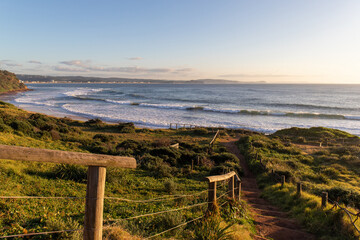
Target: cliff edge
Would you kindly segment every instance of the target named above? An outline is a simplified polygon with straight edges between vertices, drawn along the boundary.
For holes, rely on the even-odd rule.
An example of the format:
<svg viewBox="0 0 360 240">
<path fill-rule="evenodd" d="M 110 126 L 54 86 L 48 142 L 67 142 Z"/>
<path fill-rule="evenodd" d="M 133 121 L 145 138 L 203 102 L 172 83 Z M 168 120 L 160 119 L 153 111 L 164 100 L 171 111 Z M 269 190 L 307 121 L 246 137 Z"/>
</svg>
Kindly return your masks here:
<svg viewBox="0 0 360 240">
<path fill-rule="evenodd" d="M 0 94 L 3 93 L 11 92 L 16 91 L 24 91 L 28 90 L 28 89 L 24 83 L 20 82 L 20 81 L 16 76 L 15 74 L 5 70 L 0 70 Z"/>
</svg>

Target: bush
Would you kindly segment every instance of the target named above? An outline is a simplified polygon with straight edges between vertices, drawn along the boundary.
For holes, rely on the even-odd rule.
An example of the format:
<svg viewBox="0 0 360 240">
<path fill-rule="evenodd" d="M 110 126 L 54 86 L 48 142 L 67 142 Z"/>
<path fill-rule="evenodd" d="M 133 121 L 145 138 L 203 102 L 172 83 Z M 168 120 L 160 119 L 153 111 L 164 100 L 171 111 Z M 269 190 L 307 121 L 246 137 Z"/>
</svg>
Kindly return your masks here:
<svg viewBox="0 0 360 240">
<path fill-rule="evenodd" d="M 219 164 L 227 162 L 227 161 L 232 162 L 239 163 L 239 161 L 237 157 L 234 154 L 230 153 L 222 153 L 218 154 L 215 154 L 210 157 L 213 162 L 218 165 Z"/>
<path fill-rule="evenodd" d="M 244 175 L 244 174 L 239 164 L 237 163 L 232 162 L 228 161 L 212 168 L 210 172 L 210 175 L 218 175 L 227 173 L 233 171 L 235 171 L 240 177 Z"/>
<path fill-rule="evenodd" d="M 178 149 L 166 147 L 163 147 L 159 148 L 153 149 L 149 152 L 152 156 L 156 156 L 161 158 L 166 162 L 173 166 L 174 166 L 177 164 L 177 160 L 180 158 L 181 154 Z"/>
<path fill-rule="evenodd" d="M 156 177 L 172 177 L 172 169 L 168 163 L 164 163 L 162 159 L 158 157 L 151 156 L 150 154 L 147 154 L 143 156 L 141 160 L 141 164 L 142 168 L 148 170 Z"/>
<path fill-rule="evenodd" d="M 103 142 L 109 142 L 113 140 L 114 140 L 114 136 L 112 135 L 100 134 L 96 134 L 93 138 L 94 140 L 98 140 L 97 139 Z"/>
<path fill-rule="evenodd" d="M 57 218 L 48 218 L 46 221 L 46 229 L 48 229 L 51 231 L 59 231 L 67 229 L 79 229 L 81 228 L 79 223 L 75 221 L 70 218 L 68 218 L 65 220 Z M 54 234 L 53 237 L 56 239 L 69 239 L 78 240 L 82 239 L 82 231 L 75 231 L 73 232 L 66 232 Z"/>
<path fill-rule="evenodd" d="M 221 219 L 217 217 L 209 217 L 209 218 L 197 224 L 195 228 L 194 235 L 195 235 L 193 239 L 198 240 L 228 240 L 232 239 L 231 235 L 231 231 L 229 231 L 229 228 L 234 224 L 227 225 L 224 227 L 221 226 Z"/>
<path fill-rule="evenodd" d="M 12 128 L 7 125 L 3 124 L 4 123 L 0 123 L 0 132 L 3 132 L 8 133 L 12 132 Z"/>
<path fill-rule="evenodd" d="M 120 123 L 117 125 L 117 129 L 118 129 L 120 133 L 135 133 L 135 128 L 134 123 L 130 123 L 132 122 L 128 123 Z"/>
<path fill-rule="evenodd" d="M 59 164 L 55 166 L 53 170 L 53 174 L 58 178 L 62 179 L 71 180 L 79 182 L 83 182 L 86 180 L 87 176 L 87 172 L 85 167 L 77 165 L 67 164 Z"/>
<path fill-rule="evenodd" d="M 194 134 L 199 135 L 206 135 L 210 132 L 206 129 L 204 128 L 197 128 L 193 130 Z"/>
<path fill-rule="evenodd" d="M 25 121 L 15 120 L 10 125 L 13 129 L 23 133 L 27 135 L 31 135 L 33 132 L 33 127 L 29 122 Z"/>
<path fill-rule="evenodd" d="M 176 183 L 172 180 L 171 179 L 167 180 L 164 184 L 164 186 L 165 192 L 166 192 L 170 194 L 175 194 L 177 187 Z"/>
</svg>

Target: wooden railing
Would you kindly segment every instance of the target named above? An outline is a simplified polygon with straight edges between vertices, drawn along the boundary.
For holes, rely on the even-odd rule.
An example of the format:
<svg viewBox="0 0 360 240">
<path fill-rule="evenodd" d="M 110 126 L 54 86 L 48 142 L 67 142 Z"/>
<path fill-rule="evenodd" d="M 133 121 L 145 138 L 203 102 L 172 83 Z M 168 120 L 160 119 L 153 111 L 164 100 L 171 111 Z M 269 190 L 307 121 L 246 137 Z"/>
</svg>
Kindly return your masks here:
<svg viewBox="0 0 360 240">
<path fill-rule="evenodd" d="M 209 144 L 210 148 L 212 146 L 218 136 L 219 136 L 220 130 L 217 130 L 217 131 L 213 138 Z"/>
<path fill-rule="evenodd" d="M 129 157 L 111 156 L 107 155 L 93 154 L 52 150 L 39 149 L 24 147 L 10 146 L 0 145 L 0 159 L 17 160 L 58 163 L 65 164 L 75 164 L 88 166 L 86 198 L 84 228 L 84 240 L 102 240 L 103 216 L 104 193 L 105 187 L 106 167 L 136 168 L 136 159 Z"/>
<path fill-rule="evenodd" d="M 233 171 L 232 172 L 225 174 L 206 177 L 206 179 L 208 182 L 208 211 L 212 211 L 216 208 L 217 204 L 217 195 L 216 197 L 217 182 L 224 181 L 228 180 L 228 191 L 227 193 L 229 198 L 235 200 L 240 200 L 241 190 L 241 181 L 237 174 Z"/>
</svg>

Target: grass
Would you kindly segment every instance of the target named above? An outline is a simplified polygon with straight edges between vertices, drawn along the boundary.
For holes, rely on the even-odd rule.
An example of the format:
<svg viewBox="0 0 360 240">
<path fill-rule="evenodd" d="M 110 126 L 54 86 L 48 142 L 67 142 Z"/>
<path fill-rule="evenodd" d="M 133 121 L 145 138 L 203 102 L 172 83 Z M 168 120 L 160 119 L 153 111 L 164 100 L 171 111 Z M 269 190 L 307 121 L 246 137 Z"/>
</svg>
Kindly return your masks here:
<svg viewBox="0 0 360 240">
<path fill-rule="evenodd" d="M 0 102 L 0 144 L 59 150 L 108 154 L 115 155 L 134 156 L 138 163 L 138 169 L 107 168 L 105 196 L 110 197 L 140 200 L 183 194 L 187 195 L 206 190 L 208 185 L 203 181 L 204 177 L 210 175 L 213 169 L 223 166 L 226 171 L 235 170 L 242 172 L 235 164 L 237 160 L 222 147 L 216 144 L 213 150 L 209 150 L 208 145 L 214 133 L 196 129 L 162 130 L 136 129 L 133 124 L 124 123 L 113 125 L 106 124 L 96 119 L 85 122 L 74 121 L 66 118 L 56 118 L 27 112 L 19 109 L 8 103 Z M 86 168 L 81 166 L 4 160 L 0 160 L 0 181 L 7 184 L 0 184 L 0 196 L 63 196 L 84 198 L 86 190 Z M 82 228 L 84 215 L 85 199 L 0 199 L 0 235 L 6 235 L 67 229 Z M 187 197 L 175 200 L 169 200 L 148 204 L 105 199 L 104 210 L 105 225 L 112 226 L 105 231 L 105 239 L 115 239 L 120 236 L 136 239 L 152 235 L 175 225 L 188 221 L 203 214 L 206 206 L 191 208 L 178 213 L 161 215 L 124 221 L 109 221 L 109 219 L 118 219 L 190 205 L 206 201 L 206 193 L 195 197 Z M 235 226 L 249 236 L 252 234 L 251 219 L 247 213 L 242 215 L 232 214 L 232 218 L 221 217 L 222 224 L 237 220 Z M 194 223 L 175 231 L 171 231 L 158 238 L 189 239 L 197 229 Z M 81 232 L 40 236 L 35 239 L 81 239 Z M 170 144 L 179 143 L 179 149 L 171 148 Z M 238 209 L 244 212 L 245 205 L 238 205 Z M 219 188 L 219 195 L 226 190 Z"/>
<path fill-rule="evenodd" d="M 329 193 L 329 198 L 337 201 L 349 208 L 360 208 L 360 192 L 359 159 L 360 148 L 355 144 L 360 138 L 338 130 L 323 128 L 312 128 L 308 129 L 292 128 L 279 131 L 269 136 L 259 134 L 243 136 L 239 142 L 239 146 L 245 156 L 252 171 L 256 173 L 259 186 L 264 188 L 263 193 L 264 197 L 289 212 L 295 217 L 300 220 L 305 227 L 322 239 L 356 239 L 359 235 L 351 225 L 344 213 L 338 210 L 328 209 L 322 210 L 319 204 L 321 192 L 325 191 Z M 275 171 L 275 175 L 286 175 L 287 184 L 282 189 L 272 176 L 271 171 Z M 302 182 L 304 193 L 300 199 L 296 194 L 296 182 Z M 330 144 L 320 147 L 319 142 L 324 140 L 325 136 Z M 343 145 L 343 141 L 355 143 Z"/>
</svg>

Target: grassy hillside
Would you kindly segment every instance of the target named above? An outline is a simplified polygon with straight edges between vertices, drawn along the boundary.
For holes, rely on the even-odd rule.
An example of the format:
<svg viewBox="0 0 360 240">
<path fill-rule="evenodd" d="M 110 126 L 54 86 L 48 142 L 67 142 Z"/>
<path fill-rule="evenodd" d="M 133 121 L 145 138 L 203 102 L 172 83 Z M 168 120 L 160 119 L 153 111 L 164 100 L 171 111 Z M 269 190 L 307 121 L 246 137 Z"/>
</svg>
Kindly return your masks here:
<svg viewBox="0 0 360 240">
<path fill-rule="evenodd" d="M 320 207 L 320 196 L 323 191 L 328 192 L 329 198 L 340 203 L 349 208 L 360 209 L 360 141 L 358 137 L 342 131 L 325 128 L 312 128 L 308 129 L 292 128 L 279 131 L 269 136 L 259 134 L 255 135 L 242 136 L 239 142 L 239 146 L 243 152 L 252 170 L 257 174 L 259 183 L 264 189 L 264 196 L 276 204 L 289 211 L 296 217 L 311 231 L 324 239 L 357 239 L 358 234 L 350 224 L 346 215 L 337 209 L 331 209 L 333 204 L 323 211 Z M 288 183 L 282 189 L 273 176 L 285 175 Z M 299 198 L 296 194 L 296 184 L 302 182 L 305 193 Z"/>
<path fill-rule="evenodd" d="M 75 121 L 65 118 L 55 118 L 39 114 L 33 114 L 19 109 L 10 104 L 0 102 L 0 144 L 116 155 L 134 156 L 138 163 L 138 168 L 133 170 L 110 168 L 107 171 L 105 196 L 110 197 L 140 200 L 167 197 L 164 201 L 148 203 L 128 202 L 106 199 L 104 209 L 104 219 L 117 219 L 182 207 L 206 201 L 207 192 L 198 193 L 207 189 L 207 184 L 202 179 L 206 176 L 232 170 L 240 172 L 239 164 L 232 154 L 227 153 L 224 147 L 217 145 L 210 151 L 208 145 L 214 134 L 210 129 L 198 129 L 160 130 L 138 129 L 131 123 L 109 125 L 95 119 L 84 122 Z M 79 166 L 0 160 L 0 182 L 5 183 L 0 185 L 0 196 L 66 196 L 84 198 L 86 189 L 86 168 Z M 84 199 L 0 199 L 0 236 L 6 235 L 57 230 L 82 228 L 84 211 Z M 250 239 L 253 231 L 251 218 L 247 212 L 245 202 L 221 208 L 220 216 L 198 221 L 160 236 L 159 238 L 170 237 L 177 239 L 211 239 L 228 226 L 237 233 L 226 233 L 233 239 Z M 105 225 L 112 226 L 105 231 L 105 236 L 109 239 L 118 239 L 122 237 L 128 239 L 136 239 L 149 236 L 198 217 L 204 213 L 206 205 L 175 212 L 131 220 L 113 221 L 105 221 Z M 79 239 L 81 234 L 77 232 L 40 236 L 35 239 Z M 196 194 L 197 195 L 172 199 L 171 196 Z M 180 143 L 180 149 L 171 148 L 170 144 Z M 225 186 L 219 186 L 219 195 L 225 192 Z"/>
<path fill-rule="evenodd" d="M 22 83 L 21 83 L 14 73 L 9 72 L 4 70 L 0 70 L 0 93 L 10 92 L 13 91 L 25 90 L 28 88 Z"/>
</svg>

